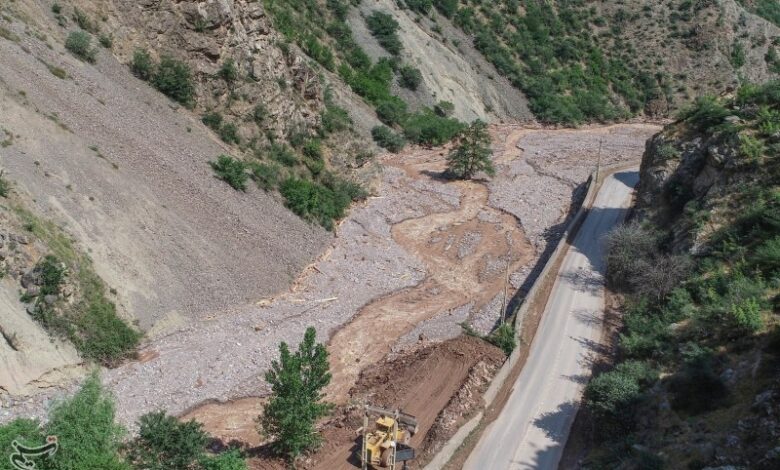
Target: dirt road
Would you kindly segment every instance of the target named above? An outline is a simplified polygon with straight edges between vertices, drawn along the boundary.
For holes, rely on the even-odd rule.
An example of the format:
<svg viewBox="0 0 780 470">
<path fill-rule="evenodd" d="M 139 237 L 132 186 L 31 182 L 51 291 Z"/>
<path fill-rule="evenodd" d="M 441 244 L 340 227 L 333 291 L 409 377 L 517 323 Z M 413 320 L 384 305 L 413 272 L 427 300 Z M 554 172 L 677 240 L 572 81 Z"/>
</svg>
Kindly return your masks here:
<svg viewBox="0 0 780 470">
<path fill-rule="evenodd" d="M 637 171 L 619 172 L 607 178 L 563 262 L 545 310 L 542 322 L 532 343 L 530 355 L 499 418 L 488 426 L 463 468 L 467 470 L 494 469 L 553 469 L 557 468 L 571 425 L 576 415 L 583 388 L 589 379 L 590 363 L 589 358 L 600 334 L 604 303 L 603 277 L 604 269 L 603 236 L 624 217 L 631 202 L 633 189 L 638 180 Z"/>
</svg>

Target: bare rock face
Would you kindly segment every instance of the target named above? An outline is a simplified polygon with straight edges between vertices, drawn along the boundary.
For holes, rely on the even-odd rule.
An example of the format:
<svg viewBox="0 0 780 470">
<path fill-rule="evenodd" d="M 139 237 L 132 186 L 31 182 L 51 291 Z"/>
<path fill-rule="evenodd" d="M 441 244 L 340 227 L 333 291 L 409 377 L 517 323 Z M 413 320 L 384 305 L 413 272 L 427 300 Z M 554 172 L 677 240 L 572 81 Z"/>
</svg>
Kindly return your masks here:
<svg viewBox="0 0 780 470">
<path fill-rule="evenodd" d="M 236 124 L 241 137 L 261 143 L 271 137 L 280 139 L 291 132 L 317 127 L 323 105 L 323 91 L 317 74 L 294 49 L 281 50 L 277 45 L 282 39 L 273 29 L 261 2 L 241 0 L 174 1 L 158 0 L 120 0 L 115 3 L 119 11 L 117 17 L 122 26 L 116 34 L 126 40 L 116 49 L 129 62 L 135 47 L 148 48 L 153 55 L 171 55 L 188 63 L 196 74 L 198 101 L 196 111 L 214 111 L 222 113 L 226 121 Z M 240 76 L 233 84 L 217 76 L 220 68 L 227 60 L 233 60 Z M 261 124 L 250 118 L 258 103 L 266 109 L 266 117 Z"/>
</svg>

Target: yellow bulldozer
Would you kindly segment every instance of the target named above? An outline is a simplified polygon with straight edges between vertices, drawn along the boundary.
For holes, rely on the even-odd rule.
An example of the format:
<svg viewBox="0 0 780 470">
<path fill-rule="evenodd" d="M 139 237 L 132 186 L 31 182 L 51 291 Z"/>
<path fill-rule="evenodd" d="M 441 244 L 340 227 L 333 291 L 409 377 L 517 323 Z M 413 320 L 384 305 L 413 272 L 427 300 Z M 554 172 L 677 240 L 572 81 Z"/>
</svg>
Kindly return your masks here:
<svg viewBox="0 0 780 470">
<path fill-rule="evenodd" d="M 362 432 L 361 455 L 362 470 L 368 470 L 372 468 L 387 468 L 394 470 L 397 462 L 405 462 L 414 458 L 414 449 L 408 446 L 410 439 L 418 431 L 418 425 L 414 416 L 404 413 L 399 410 L 391 410 L 365 405 L 364 425 L 359 432 Z M 369 431 L 369 417 L 379 415 L 375 422 L 375 429 Z"/>
</svg>

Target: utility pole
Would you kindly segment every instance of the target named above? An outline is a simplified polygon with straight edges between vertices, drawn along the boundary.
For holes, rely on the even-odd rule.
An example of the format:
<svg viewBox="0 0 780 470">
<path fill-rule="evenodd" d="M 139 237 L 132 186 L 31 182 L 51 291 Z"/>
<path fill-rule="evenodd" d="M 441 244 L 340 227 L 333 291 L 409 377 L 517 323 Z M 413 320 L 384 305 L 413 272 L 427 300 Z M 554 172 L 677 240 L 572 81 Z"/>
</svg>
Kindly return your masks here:
<svg viewBox="0 0 780 470">
<path fill-rule="evenodd" d="M 599 179 L 600 175 L 601 159 L 602 146 L 603 140 L 601 137 L 599 140 L 599 146 L 597 163 L 595 183 L 598 184 Z"/>
</svg>

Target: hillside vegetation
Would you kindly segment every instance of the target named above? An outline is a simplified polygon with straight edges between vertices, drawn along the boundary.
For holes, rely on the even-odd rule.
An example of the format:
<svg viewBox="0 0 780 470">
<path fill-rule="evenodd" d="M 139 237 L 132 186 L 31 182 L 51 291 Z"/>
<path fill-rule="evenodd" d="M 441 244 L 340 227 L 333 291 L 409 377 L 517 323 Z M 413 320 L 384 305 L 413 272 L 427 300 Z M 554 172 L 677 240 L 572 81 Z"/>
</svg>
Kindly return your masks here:
<svg viewBox="0 0 780 470">
<path fill-rule="evenodd" d="M 680 119 L 649 141 L 642 165 L 636 219 L 615 231 L 609 238 L 608 278 L 615 289 L 625 294 L 625 325 L 619 339 L 619 362 L 613 370 L 597 376 L 586 388 L 586 401 L 596 423 L 598 446 L 589 458 L 587 468 L 698 468 L 732 465 L 742 468 L 778 468 L 780 453 L 776 450 L 780 421 L 777 410 L 780 399 L 780 295 L 780 89 L 780 81 L 760 86 L 743 86 L 731 99 L 702 98 L 681 113 Z"/>
</svg>

